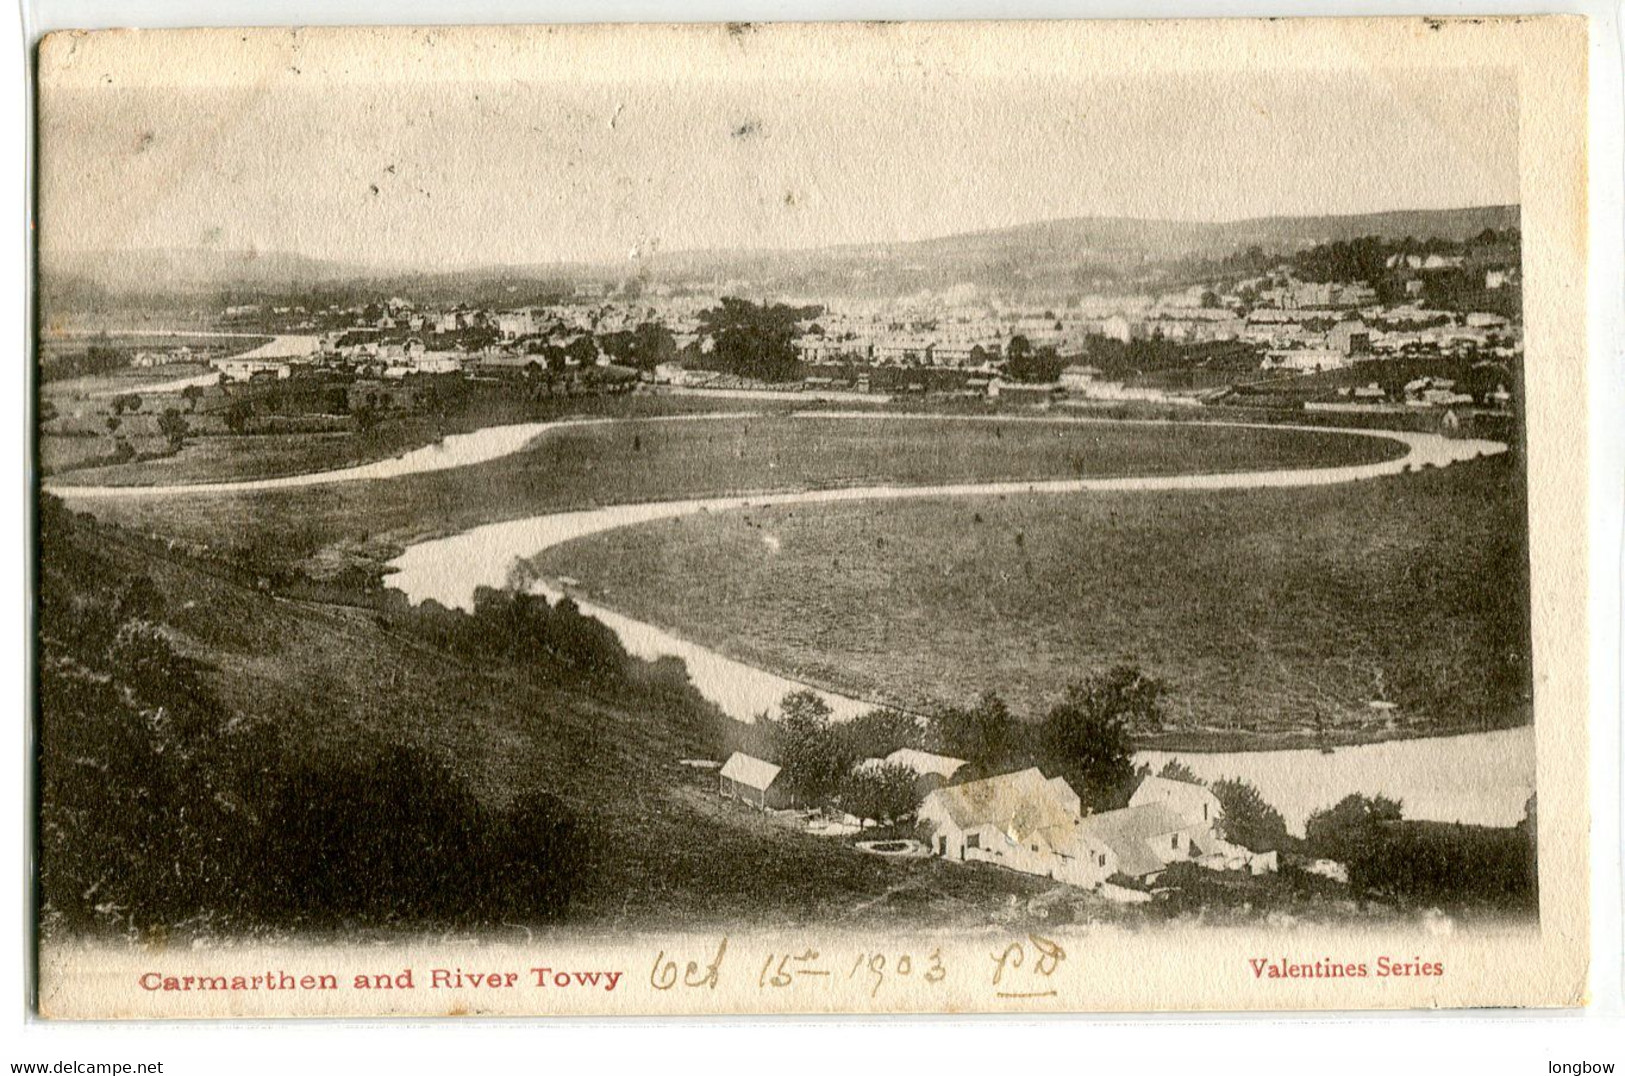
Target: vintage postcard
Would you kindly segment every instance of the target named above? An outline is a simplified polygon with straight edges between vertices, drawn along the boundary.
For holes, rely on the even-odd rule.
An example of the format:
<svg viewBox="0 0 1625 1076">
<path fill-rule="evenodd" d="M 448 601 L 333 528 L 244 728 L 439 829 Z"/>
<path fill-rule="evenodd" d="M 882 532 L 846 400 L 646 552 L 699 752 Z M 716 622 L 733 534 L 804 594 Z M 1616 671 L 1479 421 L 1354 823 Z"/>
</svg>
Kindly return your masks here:
<svg viewBox="0 0 1625 1076">
<path fill-rule="evenodd" d="M 1579 1006 L 1587 999 L 1588 889 L 1585 446 L 1586 20 L 1523 18 L 144 31 L 52 34 L 38 48 L 36 753 L 37 1008 L 49 1018 L 1033 1012 Z"/>
</svg>

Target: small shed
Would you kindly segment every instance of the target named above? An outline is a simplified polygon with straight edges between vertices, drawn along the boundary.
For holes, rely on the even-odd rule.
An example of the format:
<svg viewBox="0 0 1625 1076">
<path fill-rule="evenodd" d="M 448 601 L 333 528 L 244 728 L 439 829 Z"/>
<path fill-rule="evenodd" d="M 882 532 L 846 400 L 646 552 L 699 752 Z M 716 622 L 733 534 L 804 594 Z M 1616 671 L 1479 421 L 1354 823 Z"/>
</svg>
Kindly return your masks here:
<svg viewBox="0 0 1625 1076">
<path fill-rule="evenodd" d="M 781 767 L 766 761 L 740 752 L 734 752 L 719 770 L 719 794 L 726 799 L 734 799 L 756 806 L 762 810 L 781 809 L 790 805 L 791 797 L 778 782 Z"/>
</svg>

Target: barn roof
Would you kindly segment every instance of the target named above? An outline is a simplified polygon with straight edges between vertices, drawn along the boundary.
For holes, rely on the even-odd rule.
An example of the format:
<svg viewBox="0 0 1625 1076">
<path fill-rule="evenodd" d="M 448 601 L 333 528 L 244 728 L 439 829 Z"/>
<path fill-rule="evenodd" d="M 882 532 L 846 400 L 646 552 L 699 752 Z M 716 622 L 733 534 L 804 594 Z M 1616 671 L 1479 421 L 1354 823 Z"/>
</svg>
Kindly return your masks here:
<svg viewBox="0 0 1625 1076">
<path fill-rule="evenodd" d="M 1193 796 L 1212 796 L 1211 790 L 1202 784 L 1152 775 L 1144 778 L 1136 788 L 1131 801 L 1137 800 L 1142 803 L 1154 796 L 1158 802 L 1166 802 L 1176 799 L 1188 801 Z"/>
<path fill-rule="evenodd" d="M 1078 818 L 1036 767 L 1026 770 L 939 789 L 930 794 L 940 802 L 955 825 L 962 829 L 973 826 L 991 824 L 1025 834 L 1055 826 L 1072 824 Z"/>
<path fill-rule="evenodd" d="M 720 770 L 720 775 L 745 786 L 764 791 L 775 781 L 781 770 L 779 766 L 741 752 L 734 752 Z"/>
<path fill-rule="evenodd" d="M 1179 814 L 1166 804 L 1158 802 L 1092 815 L 1083 820 L 1081 835 L 1098 840 L 1110 847 L 1118 858 L 1118 869 L 1124 874 L 1135 877 L 1160 871 L 1166 864 L 1153 853 L 1149 843 L 1153 838 L 1165 836 L 1187 828 L 1188 824 Z"/>
<path fill-rule="evenodd" d="M 963 760 L 911 748 L 900 748 L 884 758 L 885 762 L 905 766 L 919 775 L 933 774 L 950 780 L 956 772 L 967 763 Z"/>
</svg>

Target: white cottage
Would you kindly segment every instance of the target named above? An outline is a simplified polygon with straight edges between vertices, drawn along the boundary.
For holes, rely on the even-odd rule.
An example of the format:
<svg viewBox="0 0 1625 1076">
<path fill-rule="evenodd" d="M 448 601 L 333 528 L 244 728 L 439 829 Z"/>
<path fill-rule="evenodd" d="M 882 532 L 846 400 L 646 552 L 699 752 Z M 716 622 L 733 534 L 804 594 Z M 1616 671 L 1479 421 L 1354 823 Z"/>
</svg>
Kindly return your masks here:
<svg viewBox="0 0 1625 1076">
<path fill-rule="evenodd" d="M 1200 822 L 1205 829 L 1212 830 L 1222 812 L 1218 799 L 1206 786 L 1192 783 L 1149 775 L 1140 784 L 1128 802 L 1131 808 L 1151 803 L 1167 804 L 1182 818 Z"/>
<path fill-rule="evenodd" d="M 774 764 L 741 752 L 734 752 L 719 770 L 719 794 L 724 798 L 735 799 L 766 810 L 789 806 L 792 798 L 778 781 L 782 769 Z"/>
</svg>

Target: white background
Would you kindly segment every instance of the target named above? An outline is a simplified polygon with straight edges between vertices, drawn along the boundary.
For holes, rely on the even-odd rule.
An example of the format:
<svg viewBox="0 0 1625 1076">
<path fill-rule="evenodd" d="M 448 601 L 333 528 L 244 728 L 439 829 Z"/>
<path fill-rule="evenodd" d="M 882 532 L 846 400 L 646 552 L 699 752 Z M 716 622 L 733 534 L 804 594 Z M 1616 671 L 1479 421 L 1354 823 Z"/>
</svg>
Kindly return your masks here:
<svg viewBox="0 0 1625 1076">
<path fill-rule="evenodd" d="M 650 0 L 554 3 L 484 0 L 462 5 L 404 0 L 343 0 L 333 2 L 23 0 L 21 18 L 0 21 L 0 81 L 9 96 L 0 110 L 0 205 L 12 206 L 14 246 L 0 262 L 0 353 L 11 366 L 0 422 L 22 465 L 7 470 L 0 503 L 15 514 L 0 533 L 10 571 L 0 576 L 0 606 L 14 611 L 4 626 L 1 666 L 12 718 L 0 860 L 13 866 L 0 891 L 0 1074 L 17 1061 L 160 1061 L 168 1073 L 415 1073 L 605 1071 L 752 1073 L 907 1071 L 1017 1072 L 1030 1066 L 1051 1074 L 1196 1070 L 1203 1073 L 1548 1073 L 1550 1062 L 1625 1062 L 1620 866 L 1620 524 L 1625 475 L 1622 279 L 1621 33 L 1618 3 L 1217 3 L 952 0 L 936 4 L 903 0 L 724 0 L 678 5 Z M 858 18 L 1169 17 L 1182 15 L 1511 14 L 1535 10 L 1591 15 L 1591 460 L 1593 936 L 1591 1004 L 1585 1013 L 1527 1013 L 1011 1019 L 995 1018 L 505 1022 L 418 1024 L 285 1022 L 222 1026 L 45 1024 L 29 1015 L 27 971 L 32 939 L 25 898 L 32 872 L 27 861 L 28 588 L 27 317 L 30 48 L 42 31 L 74 27 L 382 23 L 765 20 Z"/>
</svg>

